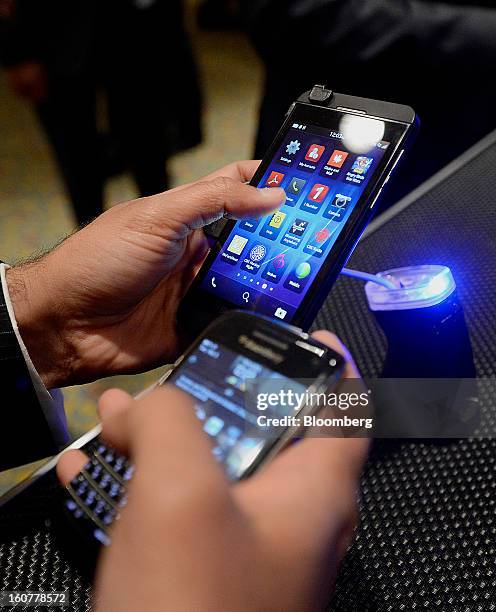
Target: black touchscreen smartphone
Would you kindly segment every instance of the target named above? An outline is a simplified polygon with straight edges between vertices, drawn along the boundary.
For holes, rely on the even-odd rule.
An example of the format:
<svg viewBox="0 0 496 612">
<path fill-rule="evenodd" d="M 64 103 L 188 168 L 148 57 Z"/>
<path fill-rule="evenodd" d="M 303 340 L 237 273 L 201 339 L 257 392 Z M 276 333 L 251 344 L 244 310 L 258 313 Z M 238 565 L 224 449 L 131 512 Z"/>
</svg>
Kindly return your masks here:
<svg viewBox="0 0 496 612">
<path fill-rule="evenodd" d="M 293 104 L 279 132 L 250 183 L 261 188 L 282 187 L 286 193 L 286 202 L 274 213 L 258 219 L 247 218 L 228 222 L 180 307 L 179 321 L 196 334 L 222 312 L 236 308 L 252 311 L 308 329 L 371 217 L 381 192 L 416 131 L 417 120 L 415 112 L 407 106 L 335 93 L 318 85 Z"/>
</svg>

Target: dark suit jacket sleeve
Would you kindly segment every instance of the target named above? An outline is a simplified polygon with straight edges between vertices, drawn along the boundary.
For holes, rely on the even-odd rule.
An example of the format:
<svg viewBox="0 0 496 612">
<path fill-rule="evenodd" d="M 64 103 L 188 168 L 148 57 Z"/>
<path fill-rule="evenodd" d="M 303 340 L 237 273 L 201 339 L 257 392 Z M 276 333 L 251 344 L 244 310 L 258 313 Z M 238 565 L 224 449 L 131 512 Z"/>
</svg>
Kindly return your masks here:
<svg viewBox="0 0 496 612">
<path fill-rule="evenodd" d="M 30 359 L 17 329 L 17 324 L 10 299 L 6 280 L 4 263 L 0 262 L 0 369 L 2 385 L 0 396 L 0 471 L 35 461 L 54 454 L 69 441 L 62 405 L 56 405 L 49 393 L 45 388 Z"/>
</svg>

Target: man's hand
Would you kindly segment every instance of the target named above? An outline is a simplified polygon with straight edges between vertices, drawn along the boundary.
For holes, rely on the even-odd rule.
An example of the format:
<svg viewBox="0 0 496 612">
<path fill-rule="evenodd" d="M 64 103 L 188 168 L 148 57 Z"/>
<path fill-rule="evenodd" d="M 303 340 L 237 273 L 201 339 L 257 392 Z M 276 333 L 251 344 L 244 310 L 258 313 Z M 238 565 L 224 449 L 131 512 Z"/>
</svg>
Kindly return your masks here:
<svg viewBox="0 0 496 612">
<path fill-rule="evenodd" d="M 21 334 L 36 367 L 47 387 L 84 382 L 106 375 L 134 371 L 176 358 L 179 342 L 175 321 L 177 308 L 208 248 L 201 228 L 226 213 L 238 217 L 252 217 L 269 213 L 284 202 L 285 196 L 283 189 L 257 189 L 243 183 L 251 178 L 259 162 L 249 161 L 231 165 L 197 182 L 157 195 L 117 205 L 65 241 L 49 254 L 37 261 L 8 270 L 7 280 Z"/>
<path fill-rule="evenodd" d="M 135 474 L 130 484 L 128 502 L 113 530 L 111 546 L 103 551 L 98 568 L 95 596 L 95 609 L 103 612 L 123 612 L 167 610 L 226 610 L 239 612 L 256 610 L 315 611 L 324 607 L 332 586 L 338 565 L 348 545 L 356 519 L 357 483 L 367 449 L 367 439 L 309 438 L 285 450 L 267 467 L 245 481 L 230 486 L 218 462 L 214 460 L 207 435 L 202 431 L 190 399 L 174 387 L 160 388 L 137 402 L 122 391 L 112 390 L 103 395 L 100 404 L 104 440 L 130 456 L 135 466 Z M 59 476 L 64 483 L 69 482 L 87 461 L 80 451 L 73 451 L 63 456 L 58 466 Z M 326 331 L 315 334 L 319 340 L 343 352 L 338 340 Z M 354 366 L 349 362 L 344 376 L 357 376 Z"/>
</svg>

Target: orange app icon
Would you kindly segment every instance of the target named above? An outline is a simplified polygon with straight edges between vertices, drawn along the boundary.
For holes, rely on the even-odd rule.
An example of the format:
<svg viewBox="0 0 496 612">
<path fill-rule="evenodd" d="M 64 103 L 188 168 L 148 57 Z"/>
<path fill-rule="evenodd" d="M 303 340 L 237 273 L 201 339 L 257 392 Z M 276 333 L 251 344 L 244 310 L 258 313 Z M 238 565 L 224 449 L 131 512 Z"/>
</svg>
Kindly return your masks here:
<svg viewBox="0 0 496 612">
<path fill-rule="evenodd" d="M 329 160 L 327 165 L 336 168 L 341 168 L 343 165 L 349 154 L 349 153 L 339 150 L 334 150 L 334 151 Z"/>
<path fill-rule="evenodd" d="M 280 187 L 280 186 L 285 175 L 281 173 L 274 171 L 272 171 L 266 182 L 265 186 L 268 187 Z"/>
</svg>

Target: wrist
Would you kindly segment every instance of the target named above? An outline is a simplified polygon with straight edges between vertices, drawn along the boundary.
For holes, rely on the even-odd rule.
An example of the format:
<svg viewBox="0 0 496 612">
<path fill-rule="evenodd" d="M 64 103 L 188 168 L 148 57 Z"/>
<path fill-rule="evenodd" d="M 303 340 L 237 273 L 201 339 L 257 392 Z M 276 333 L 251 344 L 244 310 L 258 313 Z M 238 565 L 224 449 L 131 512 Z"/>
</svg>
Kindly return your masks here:
<svg viewBox="0 0 496 612">
<path fill-rule="evenodd" d="M 20 335 L 32 362 L 46 387 L 51 388 L 62 386 L 72 379 L 74 354 L 66 337 L 62 323 L 64 319 L 56 296 L 52 294 L 50 284 L 46 282 L 45 269 L 45 263 L 43 259 L 6 270 L 6 280 L 12 306 Z"/>
</svg>

